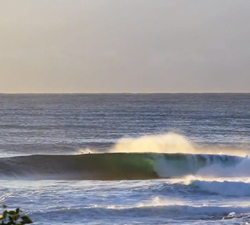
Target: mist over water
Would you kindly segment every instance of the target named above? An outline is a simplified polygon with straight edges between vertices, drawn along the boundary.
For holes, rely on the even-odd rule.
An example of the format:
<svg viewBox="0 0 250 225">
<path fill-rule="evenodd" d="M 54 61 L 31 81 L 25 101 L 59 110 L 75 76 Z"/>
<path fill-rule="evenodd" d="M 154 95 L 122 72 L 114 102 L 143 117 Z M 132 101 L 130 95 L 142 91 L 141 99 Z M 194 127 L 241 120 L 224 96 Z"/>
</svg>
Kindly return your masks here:
<svg viewBox="0 0 250 225">
<path fill-rule="evenodd" d="M 191 144 L 182 136 L 177 134 L 171 133 L 167 133 L 169 134 L 157 135 L 152 135 L 144 136 L 136 138 L 123 138 L 118 141 L 112 149 L 111 147 L 111 152 L 124 152 L 128 153 L 135 152 L 140 152 L 144 153 L 148 152 L 153 153 L 194 153 L 195 151 Z"/>
<path fill-rule="evenodd" d="M 56 224 L 65 222 L 79 224 L 125 224 L 198 224 L 243 224 L 249 221 L 250 209 L 249 201 L 250 173 L 249 149 L 250 143 L 250 94 L 183 94 L 121 95 L 0 95 L 0 177 L 2 181 L 0 187 L 1 199 L 8 205 L 15 207 L 19 206 L 27 211 L 33 219 L 41 224 L 48 224 L 49 220 Z"/>
</svg>

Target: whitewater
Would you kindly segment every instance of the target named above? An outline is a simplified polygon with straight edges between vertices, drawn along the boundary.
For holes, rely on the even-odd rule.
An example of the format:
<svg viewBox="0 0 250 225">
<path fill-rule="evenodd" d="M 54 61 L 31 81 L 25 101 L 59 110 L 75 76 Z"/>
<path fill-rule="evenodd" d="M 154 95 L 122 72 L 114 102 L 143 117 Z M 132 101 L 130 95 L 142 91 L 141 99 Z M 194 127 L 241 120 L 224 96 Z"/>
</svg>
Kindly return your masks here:
<svg viewBox="0 0 250 225">
<path fill-rule="evenodd" d="M 248 224 L 250 220 L 250 147 L 250 94 L 135 94 L 86 95 L 0 95 L 0 201 L 11 208 L 20 207 L 38 224 L 205 224 Z"/>
</svg>

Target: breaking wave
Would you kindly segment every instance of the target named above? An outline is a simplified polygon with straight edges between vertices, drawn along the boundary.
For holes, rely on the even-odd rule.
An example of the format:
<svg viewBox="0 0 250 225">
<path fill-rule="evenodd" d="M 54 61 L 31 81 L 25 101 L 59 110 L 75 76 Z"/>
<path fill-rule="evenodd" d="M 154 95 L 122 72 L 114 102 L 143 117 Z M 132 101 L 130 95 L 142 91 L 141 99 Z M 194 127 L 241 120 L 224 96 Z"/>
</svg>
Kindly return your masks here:
<svg viewBox="0 0 250 225">
<path fill-rule="evenodd" d="M 201 175 L 211 177 L 220 177 L 221 175 L 229 177 L 238 176 L 250 176 L 250 162 L 248 158 L 243 158 L 235 156 L 222 155 L 186 154 L 170 154 L 148 153 L 101 153 L 99 154 L 67 155 L 36 155 L 5 158 L 0 158 L 0 175 L 2 178 L 11 177 L 45 179 L 61 179 L 116 180 L 136 179 L 139 180 L 144 179 L 167 178 L 182 177 L 190 175 Z"/>
<path fill-rule="evenodd" d="M 134 180 L 164 178 L 170 178 L 183 177 L 191 175 L 206 177 L 246 177 L 250 176 L 250 162 L 248 157 L 242 157 L 242 152 L 238 151 L 238 155 L 223 154 L 219 153 L 215 154 L 215 150 L 205 150 L 190 143 L 187 139 L 180 135 L 172 133 L 162 135 L 150 135 L 137 138 L 125 138 L 120 140 L 111 148 L 103 152 L 85 149 L 82 154 L 68 155 L 42 155 L 18 156 L 6 158 L 0 158 L 0 178 L 51 179 L 107 180 Z"/>
</svg>

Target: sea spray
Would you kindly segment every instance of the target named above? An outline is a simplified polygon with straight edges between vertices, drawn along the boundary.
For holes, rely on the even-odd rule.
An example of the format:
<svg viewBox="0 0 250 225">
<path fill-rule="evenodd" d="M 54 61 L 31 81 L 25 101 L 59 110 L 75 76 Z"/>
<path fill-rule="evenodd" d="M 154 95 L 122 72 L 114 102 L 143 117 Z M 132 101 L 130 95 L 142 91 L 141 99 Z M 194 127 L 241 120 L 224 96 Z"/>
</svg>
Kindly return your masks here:
<svg viewBox="0 0 250 225">
<path fill-rule="evenodd" d="M 184 136 L 174 133 L 166 133 L 168 134 L 156 135 L 149 135 L 143 136 L 136 138 L 123 138 L 118 141 L 109 151 L 110 152 L 120 152 L 133 153 L 131 152 L 138 153 L 196 153 L 196 150 L 191 143 Z"/>
<path fill-rule="evenodd" d="M 249 149 L 246 147 L 231 148 L 227 148 L 223 146 L 217 145 L 213 145 L 205 146 L 192 143 L 188 138 L 180 134 L 169 132 L 169 133 L 154 135 L 146 135 L 138 137 L 121 138 L 115 144 L 107 149 L 96 149 L 90 148 L 80 149 L 75 152 L 75 154 L 82 154 L 111 153 L 160 153 L 167 154 L 174 153 L 193 154 L 227 155 L 245 157 L 249 153 Z"/>
</svg>

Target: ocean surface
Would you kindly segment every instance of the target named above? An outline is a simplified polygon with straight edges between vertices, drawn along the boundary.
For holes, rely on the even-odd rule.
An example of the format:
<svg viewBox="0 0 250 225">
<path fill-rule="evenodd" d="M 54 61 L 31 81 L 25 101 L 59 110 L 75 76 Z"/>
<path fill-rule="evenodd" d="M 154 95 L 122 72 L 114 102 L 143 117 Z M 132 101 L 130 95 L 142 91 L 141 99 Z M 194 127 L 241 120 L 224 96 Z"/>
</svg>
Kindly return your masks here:
<svg viewBox="0 0 250 225">
<path fill-rule="evenodd" d="M 250 224 L 250 160 L 248 156 L 250 152 L 250 94 L 121 94 L 37 95 L 8 95 L 0 94 L 0 200 L 11 208 L 20 207 L 38 225 L 85 224 L 243 224 Z"/>
</svg>

